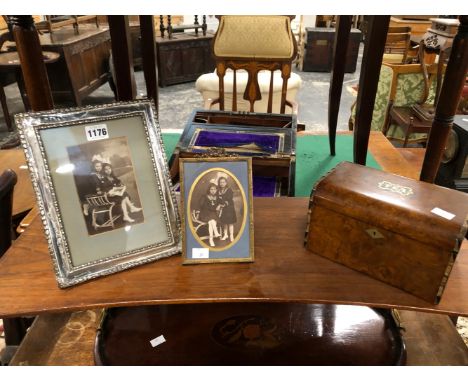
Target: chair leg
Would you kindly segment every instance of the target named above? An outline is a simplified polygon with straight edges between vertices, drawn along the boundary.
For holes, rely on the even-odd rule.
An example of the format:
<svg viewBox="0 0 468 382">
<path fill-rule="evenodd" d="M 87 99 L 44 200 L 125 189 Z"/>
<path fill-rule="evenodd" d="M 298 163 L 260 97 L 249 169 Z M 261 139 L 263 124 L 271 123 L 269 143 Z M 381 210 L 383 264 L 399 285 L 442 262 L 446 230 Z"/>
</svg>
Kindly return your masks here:
<svg viewBox="0 0 468 382">
<path fill-rule="evenodd" d="M 393 101 L 390 101 L 390 102 L 386 110 L 386 113 L 382 131 L 383 135 L 386 136 L 389 129 L 393 120 L 392 116 L 391 114 L 393 105 Z"/>
<path fill-rule="evenodd" d="M 35 318 L 16 317 L 12 318 L 5 318 L 3 319 L 5 338 L 5 344 L 9 346 L 11 345 L 16 346 L 20 345 L 21 342 L 26 334 L 27 330 L 32 323 Z"/>
<path fill-rule="evenodd" d="M 408 139 L 409 139 L 409 135 L 411 134 L 413 122 L 413 118 L 411 116 L 410 121 L 410 122 L 407 128 L 405 133 L 405 137 L 403 145 L 404 149 L 405 148 L 407 147 Z"/>
<path fill-rule="evenodd" d="M 96 213 L 94 209 L 93 208 L 92 217 L 92 225 L 94 229 L 97 229 L 98 225 L 97 227 L 96 217 Z"/>
<path fill-rule="evenodd" d="M 387 136 L 387 134 L 392 122 L 392 118 L 390 117 L 389 117 L 387 122 L 388 123 L 384 124 L 382 132 L 385 137 Z"/>
<path fill-rule="evenodd" d="M 17 69 L 16 77 L 18 88 L 26 111 L 30 111 L 32 109 L 31 108 L 28 96 L 26 92 L 25 87 L 24 81 L 21 73 Z"/>
<path fill-rule="evenodd" d="M 114 220 L 112 212 L 114 206 L 111 206 L 109 210 L 109 214 L 110 224 L 113 229 L 114 227 L 114 222 L 115 218 Z"/>
<path fill-rule="evenodd" d="M 5 120 L 7 127 L 8 131 L 13 131 L 11 118 L 9 112 L 3 85 L 0 84 L 0 101 Z"/>
</svg>

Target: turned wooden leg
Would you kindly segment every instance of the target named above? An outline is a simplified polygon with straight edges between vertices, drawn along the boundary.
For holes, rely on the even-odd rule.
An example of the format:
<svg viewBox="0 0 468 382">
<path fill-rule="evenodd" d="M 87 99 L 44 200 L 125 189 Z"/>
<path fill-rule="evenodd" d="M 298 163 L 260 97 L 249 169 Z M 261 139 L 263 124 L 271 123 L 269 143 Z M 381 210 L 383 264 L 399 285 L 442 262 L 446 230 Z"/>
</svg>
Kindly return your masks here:
<svg viewBox="0 0 468 382">
<path fill-rule="evenodd" d="M 403 145 L 404 148 L 408 147 L 407 146 L 408 140 L 410 135 L 412 131 L 412 127 L 414 122 L 414 118 L 412 117 L 410 117 L 410 121 L 408 127 L 406 129 L 405 133 L 405 137 Z"/>
<path fill-rule="evenodd" d="M 10 16 L 13 26 L 13 34 L 21 64 L 22 76 L 18 84 L 21 88 L 24 79 L 24 86 L 27 96 L 28 101 L 33 111 L 40 111 L 54 109 L 52 95 L 38 34 L 32 16 Z M 19 90 L 23 93 L 23 88 Z M 26 107 L 30 106 L 25 104 Z"/>
<path fill-rule="evenodd" d="M 330 154 L 334 156 L 335 154 L 335 147 L 337 123 L 340 103 L 341 98 L 346 61 L 346 56 L 351 26 L 351 22 L 352 16 L 344 15 L 337 18 L 336 34 L 334 42 L 334 57 L 331 76 L 329 95 L 328 118 L 328 130 L 329 136 Z"/>
<path fill-rule="evenodd" d="M 158 88 L 157 65 L 154 25 L 153 16 L 149 15 L 139 15 L 140 21 L 141 40 L 143 64 L 143 69 L 147 92 L 147 97 L 154 100 L 156 110 L 158 110 Z"/>
<path fill-rule="evenodd" d="M 165 28 L 164 26 L 164 22 L 163 15 L 160 15 L 160 26 L 159 30 L 160 29 L 161 36 L 163 39 L 164 35 Z"/>
<path fill-rule="evenodd" d="M 135 99 L 136 93 L 132 55 L 132 50 L 129 25 L 128 20 L 128 16 L 113 15 L 108 17 L 109 29 L 111 38 L 112 56 L 114 64 L 115 72 L 117 96 L 117 101 L 129 101 Z"/>
<path fill-rule="evenodd" d="M 4 116 L 5 121 L 8 129 L 8 131 L 12 131 L 12 125 L 11 118 L 9 112 L 5 94 L 3 86 L 0 83 L 0 101 L 2 108 Z"/>
<path fill-rule="evenodd" d="M 432 126 L 430 131 L 420 177 L 420 180 L 433 183 L 438 171 L 447 139 L 453 124 L 453 119 L 464 87 L 466 75 L 468 67 L 468 16 L 459 16 L 460 24 L 456 35 L 453 41 L 451 54 L 447 66 Z"/>
<path fill-rule="evenodd" d="M 198 16 L 199 15 L 195 15 L 195 18 L 194 25 L 199 25 Z M 198 37 L 198 27 L 196 27 L 195 29 L 195 33 Z"/>
<path fill-rule="evenodd" d="M 393 100 L 391 100 L 388 105 L 386 111 L 385 118 L 382 131 L 383 135 L 386 136 L 389 129 L 393 120 L 392 116 L 391 115 L 393 107 Z"/>
<path fill-rule="evenodd" d="M 168 23 L 167 27 L 168 37 L 170 40 L 172 37 L 173 30 L 172 25 L 171 15 L 168 15 L 167 18 Z"/>
<path fill-rule="evenodd" d="M 359 84 L 359 90 L 357 99 L 353 146 L 354 156 L 354 162 L 365 166 L 366 162 L 367 151 L 376 93 L 378 84 L 380 71 L 387 33 L 390 16 L 370 16 L 368 26 L 361 68 Z"/>
<path fill-rule="evenodd" d="M 206 19 L 206 15 L 203 15 L 202 22 L 202 26 L 203 36 L 206 36 L 207 28 Z"/>
</svg>

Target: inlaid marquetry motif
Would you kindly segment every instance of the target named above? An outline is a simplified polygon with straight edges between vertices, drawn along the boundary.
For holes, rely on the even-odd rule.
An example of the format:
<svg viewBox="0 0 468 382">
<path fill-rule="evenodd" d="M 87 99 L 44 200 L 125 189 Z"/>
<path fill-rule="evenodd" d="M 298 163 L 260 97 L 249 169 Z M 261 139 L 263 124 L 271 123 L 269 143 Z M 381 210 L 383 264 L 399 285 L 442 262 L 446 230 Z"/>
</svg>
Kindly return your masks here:
<svg viewBox="0 0 468 382">
<path fill-rule="evenodd" d="M 379 188 L 383 190 L 388 191 L 399 194 L 406 197 L 414 194 L 412 187 L 408 187 L 397 184 L 392 183 L 388 181 L 383 181 L 379 183 L 378 184 Z"/>
<path fill-rule="evenodd" d="M 274 320 L 266 317 L 254 315 L 246 315 L 227 318 L 215 324 L 212 333 L 212 338 L 218 343 L 227 347 L 241 349 L 262 349 L 264 350 L 276 348 L 282 344 L 281 340 L 285 335 L 284 330 L 276 324 Z"/>
</svg>

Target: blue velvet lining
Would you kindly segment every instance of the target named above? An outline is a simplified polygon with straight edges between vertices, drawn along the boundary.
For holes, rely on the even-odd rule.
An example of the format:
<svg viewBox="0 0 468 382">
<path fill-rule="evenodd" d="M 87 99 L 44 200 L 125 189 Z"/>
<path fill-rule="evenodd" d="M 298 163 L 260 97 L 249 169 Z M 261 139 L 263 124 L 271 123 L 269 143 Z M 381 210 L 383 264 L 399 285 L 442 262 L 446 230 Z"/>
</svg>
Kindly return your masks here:
<svg viewBox="0 0 468 382">
<path fill-rule="evenodd" d="M 199 133 L 194 144 L 195 146 L 212 147 L 231 148 L 244 145 L 253 144 L 257 145 L 262 151 L 270 153 L 278 153 L 280 136 L 274 135 L 248 133 L 226 132 L 202 130 Z"/>
<path fill-rule="evenodd" d="M 253 176 L 253 197 L 273 197 L 277 195 L 275 195 L 276 185 L 277 181 L 275 177 L 271 177 Z"/>
</svg>

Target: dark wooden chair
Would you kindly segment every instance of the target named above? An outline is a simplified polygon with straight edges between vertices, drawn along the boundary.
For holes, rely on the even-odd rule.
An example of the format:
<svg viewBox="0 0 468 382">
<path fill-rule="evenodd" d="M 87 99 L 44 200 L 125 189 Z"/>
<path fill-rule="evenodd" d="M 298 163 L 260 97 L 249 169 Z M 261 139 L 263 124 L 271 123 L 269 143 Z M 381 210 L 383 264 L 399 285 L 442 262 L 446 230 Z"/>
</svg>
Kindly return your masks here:
<svg viewBox="0 0 468 382">
<path fill-rule="evenodd" d="M 225 80 L 228 69 L 232 70 L 232 111 L 238 111 L 237 89 L 238 81 L 238 70 L 245 70 L 248 75 L 243 97 L 249 104 L 249 111 L 254 113 L 254 106 L 255 102 L 262 100 L 262 91 L 258 81 L 259 73 L 263 71 L 270 71 L 267 107 L 267 112 L 272 114 L 274 99 L 274 82 L 281 80 L 280 114 L 284 114 L 287 106 L 291 107 L 293 113 L 297 114 L 297 104 L 287 100 L 288 81 L 291 75 L 292 63 L 297 54 L 297 44 L 291 29 L 292 16 L 219 16 L 219 26 L 213 41 L 213 52 L 216 62 L 216 69 L 219 80 L 219 98 L 212 101 L 210 105 L 219 104 L 220 110 L 225 110 L 226 93 Z M 274 74 L 280 70 L 280 76 Z"/>
<path fill-rule="evenodd" d="M 393 81 L 387 111 L 386 119 L 384 123 L 383 133 L 387 136 L 388 131 L 392 124 L 398 125 L 403 134 L 401 138 L 397 136 L 389 137 L 390 139 L 402 142 L 405 148 L 413 134 L 425 134 L 418 138 L 411 139 L 411 143 L 426 142 L 432 125 L 440 87 L 442 80 L 442 74 L 445 70 L 445 66 L 436 64 L 427 66 L 422 59 L 421 64 L 397 65 L 393 66 L 395 80 Z M 419 101 L 411 103 L 403 103 L 399 105 L 395 104 L 397 88 L 401 90 L 409 89 L 411 86 L 398 86 L 398 77 L 405 74 L 409 74 L 416 69 L 419 80 L 417 81 L 418 87 L 417 91 L 422 94 Z M 435 88 L 432 95 L 433 99 L 429 101 L 430 98 L 431 88 Z M 400 101 L 406 97 L 399 96 Z"/>
</svg>

